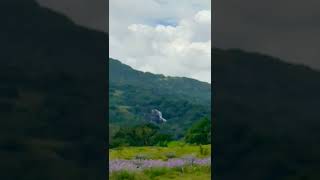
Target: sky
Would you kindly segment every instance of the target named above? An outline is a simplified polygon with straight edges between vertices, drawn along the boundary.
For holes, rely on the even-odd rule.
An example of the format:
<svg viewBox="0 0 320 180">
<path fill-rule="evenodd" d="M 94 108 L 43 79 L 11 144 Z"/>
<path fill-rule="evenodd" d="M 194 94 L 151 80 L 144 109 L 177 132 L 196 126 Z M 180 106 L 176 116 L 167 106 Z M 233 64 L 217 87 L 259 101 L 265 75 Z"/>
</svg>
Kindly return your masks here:
<svg viewBox="0 0 320 180">
<path fill-rule="evenodd" d="M 226 49 L 231 48 L 237 48 L 249 51 L 259 52 L 277 57 L 292 63 L 304 64 L 316 69 L 320 69 L 320 53 L 319 49 L 320 45 L 320 38 L 319 34 L 320 30 L 320 13 L 319 8 L 320 2 L 317 0 L 270 0 L 266 1 L 260 0 L 212 0 L 212 11 L 214 19 L 212 21 L 212 37 L 214 42 L 213 46 Z M 108 19 L 106 9 L 108 2 L 104 0 L 37 0 L 43 5 L 62 12 L 70 17 L 76 22 L 82 25 L 107 32 Z M 209 9 L 211 1 L 191 0 L 189 1 L 183 0 L 170 2 L 171 6 L 167 9 L 161 10 L 163 17 L 167 14 L 167 18 L 160 19 L 158 22 L 165 25 L 171 24 L 176 26 L 177 18 L 170 19 L 172 13 L 171 9 L 175 8 L 176 15 L 179 19 L 183 18 L 182 14 L 196 13 L 196 10 Z M 131 7 L 141 7 L 148 6 L 152 7 L 152 2 L 158 2 L 163 4 L 167 1 L 157 0 L 159 1 L 151 0 L 143 4 L 142 0 L 134 0 L 134 5 L 128 0 L 130 7 L 126 6 L 119 10 L 125 14 L 139 14 L 139 10 Z M 141 12 L 148 14 L 144 19 L 149 17 L 153 8 Z M 138 21 L 142 24 L 156 23 L 147 21 L 148 23 Z M 111 0 L 110 4 L 115 4 L 116 0 Z M 119 9 L 119 3 L 124 0 L 118 0 L 118 7 Z M 127 16 L 128 20 L 135 18 Z M 190 6 L 181 4 L 185 4 L 188 2 Z M 213 62 L 215 57 L 212 57 Z"/>
<path fill-rule="evenodd" d="M 109 51 L 110 57 L 117 59 L 129 65 L 137 70 L 170 76 L 188 77 L 211 83 L 211 0 L 181 0 L 177 1 L 169 0 L 109 0 L 109 12 L 106 13 L 108 2 L 105 0 L 36 0 L 42 5 L 63 13 L 70 17 L 74 22 L 95 29 L 107 32 L 109 24 Z M 107 15 L 109 13 L 109 20 Z"/>
<path fill-rule="evenodd" d="M 316 0 L 264 0 L 213 0 L 213 22 L 214 26 L 213 31 L 213 46 L 223 48 L 238 48 L 250 51 L 258 52 L 278 57 L 288 62 L 293 63 L 304 64 L 315 69 L 320 69 L 320 17 L 320 13 L 319 9 L 320 1 Z"/>
<path fill-rule="evenodd" d="M 110 0 L 109 25 L 109 56 L 129 65 L 137 70 L 170 76 L 187 77 L 207 82 L 211 82 L 211 7 L 210 0 L 181 0 L 177 1 L 167 0 Z"/>
</svg>

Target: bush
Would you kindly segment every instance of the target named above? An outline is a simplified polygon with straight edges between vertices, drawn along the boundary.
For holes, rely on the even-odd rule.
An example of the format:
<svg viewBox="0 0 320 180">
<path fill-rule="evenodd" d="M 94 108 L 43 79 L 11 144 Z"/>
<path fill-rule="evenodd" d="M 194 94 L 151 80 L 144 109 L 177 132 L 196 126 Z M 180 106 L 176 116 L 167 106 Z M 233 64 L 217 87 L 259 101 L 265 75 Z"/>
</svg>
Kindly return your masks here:
<svg viewBox="0 0 320 180">
<path fill-rule="evenodd" d="M 118 180 L 138 180 L 138 179 L 134 173 L 130 173 L 126 171 L 118 171 L 120 172 L 116 172 L 112 173 L 110 180 L 111 179 Z"/>
<path fill-rule="evenodd" d="M 155 169 L 145 170 L 145 173 L 151 178 L 149 179 L 153 179 L 157 177 L 162 176 L 168 173 L 169 173 L 170 170 L 167 168 L 153 168 Z"/>
<path fill-rule="evenodd" d="M 148 155 L 142 154 L 137 154 L 135 157 L 135 159 L 140 160 L 145 160 L 149 158 Z"/>
<path fill-rule="evenodd" d="M 207 156 L 209 154 L 209 150 L 208 149 L 201 146 L 201 145 L 199 146 L 200 150 L 200 154 L 203 156 Z"/>
<path fill-rule="evenodd" d="M 176 156 L 177 155 L 173 152 L 168 152 L 170 153 L 166 153 L 165 156 L 169 159 L 175 158 Z"/>
</svg>

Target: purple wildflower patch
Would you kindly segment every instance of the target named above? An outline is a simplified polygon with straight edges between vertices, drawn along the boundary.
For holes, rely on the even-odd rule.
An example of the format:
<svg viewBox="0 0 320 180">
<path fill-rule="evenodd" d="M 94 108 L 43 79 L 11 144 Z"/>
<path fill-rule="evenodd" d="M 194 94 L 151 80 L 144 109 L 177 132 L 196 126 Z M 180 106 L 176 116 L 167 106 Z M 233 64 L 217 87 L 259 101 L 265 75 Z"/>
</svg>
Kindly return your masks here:
<svg viewBox="0 0 320 180">
<path fill-rule="evenodd" d="M 109 172 L 125 170 L 132 171 L 142 170 L 150 168 L 168 167 L 169 168 L 179 167 L 187 165 L 190 165 L 190 162 L 184 158 L 180 159 L 179 158 L 176 158 L 172 159 L 167 160 L 169 161 L 155 160 L 110 160 L 109 163 Z M 200 159 L 194 159 L 192 164 L 204 166 L 211 165 L 211 158 L 209 157 L 210 158 Z"/>
</svg>

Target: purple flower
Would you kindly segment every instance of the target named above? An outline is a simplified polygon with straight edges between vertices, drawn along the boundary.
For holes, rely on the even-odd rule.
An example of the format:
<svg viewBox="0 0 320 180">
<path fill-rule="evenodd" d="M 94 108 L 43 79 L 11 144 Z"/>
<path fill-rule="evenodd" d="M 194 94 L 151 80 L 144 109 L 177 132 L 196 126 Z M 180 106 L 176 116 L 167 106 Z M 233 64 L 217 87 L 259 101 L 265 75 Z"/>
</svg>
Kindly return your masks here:
<svg viewBox="0 0 320 180">
<path fill-rule="evenodd" d="M 124 170 L 133 171 L 141 170 L 151 168 L 167 167 L 169 168 L 180 167 L 191 164 L 190 163 L 190 159 L 192 160 L 192 164 L 195 165 L 199 165 L 204 166 L 211 165 L 211 158 L 199 159 L 193 157 L 191 158 L 179 158 L 169 159 L 168 161 L 156 160 L 138 160 L 140 161 L 134 160 L 110 160 L 109 163 L 109 172 Z"/>
</svg>

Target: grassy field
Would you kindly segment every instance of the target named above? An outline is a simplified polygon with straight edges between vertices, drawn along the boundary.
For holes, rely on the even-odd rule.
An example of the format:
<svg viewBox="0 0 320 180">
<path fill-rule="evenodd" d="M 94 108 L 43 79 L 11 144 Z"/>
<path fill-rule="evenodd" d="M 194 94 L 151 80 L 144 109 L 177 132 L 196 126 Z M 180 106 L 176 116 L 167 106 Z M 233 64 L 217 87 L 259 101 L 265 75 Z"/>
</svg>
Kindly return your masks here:
<svg viewBox="0 0 320 180">
<path fill-rule="evenodd" d="M 133 160 L 137 158 L 142 156 L 149 160 L 158 160 L 165 161 L 187 157 L 190 156 L 201 159 L 203 158 L 207 158 L 211 156 L 211 145 L 204 145 L 200 146 L 187 144 L 179 141 L 170 142 L 167 147 L 124 147 L 112 149 L 109 150 L 109 156 L 110 160 Z M 161 180 L 172 179 L 181 180 L 206 180 L 211 178 L 211 165 L 187 165 L 180 167 L 158 167 L 146 169 L 135 171 L 115 171 L 110 174 L 109 178 L 113 180 Z"/>
<path fill-rule="evenodd" d="M 167 147 L 156 147 L 158 146 L 150 147 L 124 147 L 112 149 L 109 150 L 109 158 L 110 160 L 119 159 L 132 159 L 136 157 L 138 155 L 142 154 L 148 157 L 148 159 L 156 159 L 167 160 L 168 158 L 168 154 L 174 154 L 176 158 L 182 157 L 188 155 L 193 155 L 198 158 L 201 158 L 211 156 L 211 145 L 202 145 L 201 147 L 196 145 L 192 145 L 186 144 L 182 142 L 174 141 L 176 142 L 170 142 Z"/>
<path fill-rule="evenodd" d="M 125 171 L 115 172 L 113 173 L 108 177 L 112 180 L 173 180 L 171 179 L 178 180 L 207 180 L 211 179 L 211 171 L 210 166 L 187 166 L 189 167 L 177 168 L 156 168 L 147 170 L 140 172 L 131 172 Z"/>
</svg>

